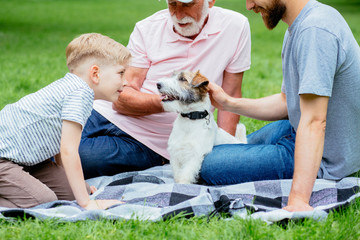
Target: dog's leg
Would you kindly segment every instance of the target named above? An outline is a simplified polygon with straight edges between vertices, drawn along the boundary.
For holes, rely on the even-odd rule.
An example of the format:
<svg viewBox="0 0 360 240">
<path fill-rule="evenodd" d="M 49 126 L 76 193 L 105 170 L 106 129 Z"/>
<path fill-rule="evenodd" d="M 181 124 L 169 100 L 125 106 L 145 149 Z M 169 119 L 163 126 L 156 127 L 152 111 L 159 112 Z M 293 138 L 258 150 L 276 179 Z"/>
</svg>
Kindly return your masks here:
<svg viewBox="0 0 360 240">
<path fill-rule="evenodd" d="M 182 166 L 181 159 L 171 158 L 170 164 L 172 169 L 173 175 L 173 177 L 176 183 L 179 183 L 181 174 L 180 171 L 181 173 Z"/>
<path fill-rule="evenodd" d="M 175 180 L 177 183 L 184 184 L 189 184 L 196 183 L 197 179 L 198 179 L 198 175 L 200 171 L 204 156 L 202 154 L 201 156 L 197 155 L 193 155 L 191 158 L 191 161 L 186 162 L 179 170 L 178 168 L 178 174 Z"/>
</svg>

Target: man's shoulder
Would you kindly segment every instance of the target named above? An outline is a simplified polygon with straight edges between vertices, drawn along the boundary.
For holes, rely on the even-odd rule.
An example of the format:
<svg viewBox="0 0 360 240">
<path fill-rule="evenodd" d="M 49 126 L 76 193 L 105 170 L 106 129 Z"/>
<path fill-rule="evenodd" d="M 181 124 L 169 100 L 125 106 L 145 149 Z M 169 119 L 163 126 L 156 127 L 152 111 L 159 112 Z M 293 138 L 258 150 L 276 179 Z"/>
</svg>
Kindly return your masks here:
<svg viewBox="0 0 360 240">
<path fill-rule="evenodd" d="M 330 6 L 320 3 L 317 2 L 306 14 L 303 19 L 300 26 L 301 29 L 304 30 L 308 28 L 316 28 L 326 30 L 332 32 L 332 29 L 335 29 L 339 27 L 343 27 L 342 23 L 343 24 L 345 24 L 345 22 L 343 18 L 339 12 L 337 10 Z"/>
</svg>

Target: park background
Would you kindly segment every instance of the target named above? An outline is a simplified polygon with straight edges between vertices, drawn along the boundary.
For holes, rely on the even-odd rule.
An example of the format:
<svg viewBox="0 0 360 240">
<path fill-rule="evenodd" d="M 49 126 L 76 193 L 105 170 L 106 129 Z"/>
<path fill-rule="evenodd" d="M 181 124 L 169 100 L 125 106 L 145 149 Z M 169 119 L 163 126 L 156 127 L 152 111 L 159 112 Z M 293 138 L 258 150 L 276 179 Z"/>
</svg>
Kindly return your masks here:
<svg viewBox="0 0 360 240">
<path fill-rule="evenodd" d="M 66 46 L 73 38 L 83 33 L 96 32 L 109 36 L 126 45 L 136 22 L 152 14 L 158 10 L 166 8 L 166 0 L 105 0 L 101 1 L 91 0 L 0 0 L 0 109 L 24 96 L 37 90 L 64 76 L 67 71 L 65 53 Z M 291 221 L 285 225 L 276 224 L 269 226 L 260 221 L 236 219 L 228 220 L 224 217 L 217 219 L 196 218 L 188 219 L 181 217 L 156 223 L 133 220 L 129 221 L 86 221 L 74 223 L 61 223 L 55 220 L 41 222 L 35 219 L 28 219 L 11 222 L 0 219 L 0 239 L 108 239 L 112 238 L 127 239 L 268 239 L 360 239 L 360 200 L 346 208 L 331 213 L 325 221 L 317 222 L 309 219 L 298 222 Z M 243 13 L 249 20 L 251 29 L 252 49 L 252 60 L 251 69 L 245 72 L 243 83 L 243 96 L 249 98 L 257 98 L 280 92 L 282 78 L 281 55 L 282 40 L 288 25 L 281 22 L 274 30 L 270 31 L 265 28 L 260 16 L 245 9 L 245 0 L 217 0 L 215 5 Z M 360 44 L 360 0 L 321 0 L 320 2 L 333 6 L 343 15 L 351 28 L 356 39 Z M 248 134 L 268 123 L 242 117 L 241 121 L 246 125 Z"/>
</svg>

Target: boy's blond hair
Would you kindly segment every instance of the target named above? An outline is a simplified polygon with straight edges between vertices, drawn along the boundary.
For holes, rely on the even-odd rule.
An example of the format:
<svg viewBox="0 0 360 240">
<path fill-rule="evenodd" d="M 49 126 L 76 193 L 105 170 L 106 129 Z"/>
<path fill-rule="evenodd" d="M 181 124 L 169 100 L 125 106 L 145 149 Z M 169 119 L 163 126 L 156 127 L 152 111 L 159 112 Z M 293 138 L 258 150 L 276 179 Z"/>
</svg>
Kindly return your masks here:
<svg viewBox="0 0 360 240">
<path fill-rule="evenodd" d="M 93 58 L 101 62 L 98 64 L 117 64 L 126 65 L 130 62 L 131 55 L 128 49 L 118 42 L 108 37 L 98 33 L 87 33 L 81 35 L 70 42 L 66 48 L 66 53 L 67 65 L 70 72 L 73 72 L 76 67 L 85 60 Z"/>
</svg>

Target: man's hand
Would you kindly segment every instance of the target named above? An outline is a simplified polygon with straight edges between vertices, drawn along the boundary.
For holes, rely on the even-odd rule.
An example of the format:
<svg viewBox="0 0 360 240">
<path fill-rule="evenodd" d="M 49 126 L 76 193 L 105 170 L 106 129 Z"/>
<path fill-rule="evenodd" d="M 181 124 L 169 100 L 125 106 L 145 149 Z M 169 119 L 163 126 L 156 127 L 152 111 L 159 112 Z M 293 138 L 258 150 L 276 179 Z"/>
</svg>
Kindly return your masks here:
<svg viewBox="0 0 360 240">
<path fill-rule="evenodd" d="M 285 210 L 291 212 L 295 212 L 308 211 L 312 211 L 314 210 L 311 206 L 307 204 L 302 204 L 304 205 L 296 205 L 298 206 L 293 205 L 289 205 L 283 208 Z"/>
<path fill-rule="evenodd" d="M 291 194 L 288 201 L 288 205 L 282 209 L 292 212 L 309 211 L 313 211 L 313 208 L 305 201 L 299 198 L 295 197 L 291 197 Z"/>
<path fill-rule="evenodd" d="M 224 106 L 226 105 L 230 96 L 226 94 L 224 90 L 219 86 L 214 83 L 212 83 L 210 82 L 208 86 L 208 90 L 210 97 L 212 105 L 220 110 L 226 110 Z"/>
</svg>

